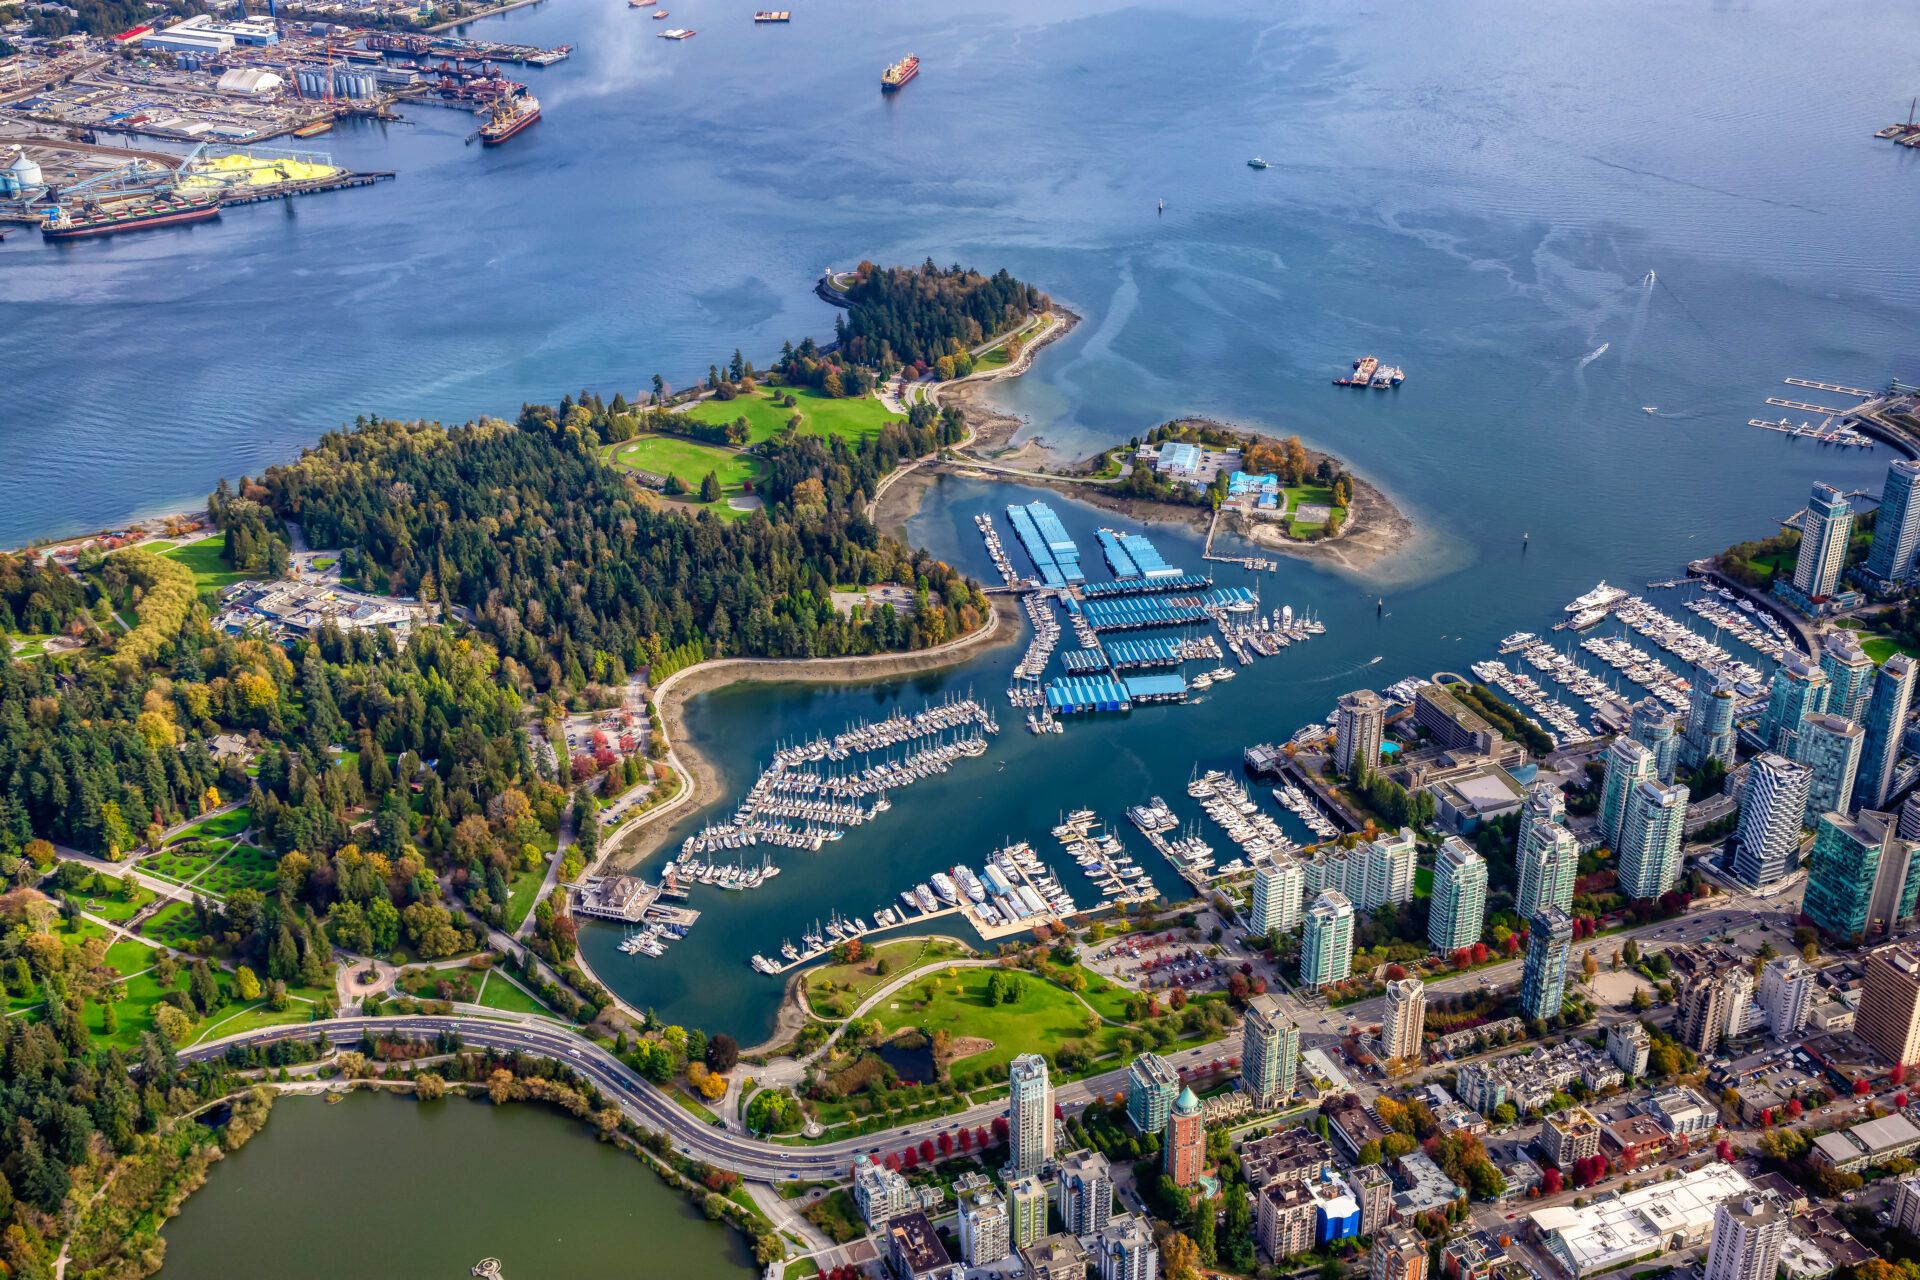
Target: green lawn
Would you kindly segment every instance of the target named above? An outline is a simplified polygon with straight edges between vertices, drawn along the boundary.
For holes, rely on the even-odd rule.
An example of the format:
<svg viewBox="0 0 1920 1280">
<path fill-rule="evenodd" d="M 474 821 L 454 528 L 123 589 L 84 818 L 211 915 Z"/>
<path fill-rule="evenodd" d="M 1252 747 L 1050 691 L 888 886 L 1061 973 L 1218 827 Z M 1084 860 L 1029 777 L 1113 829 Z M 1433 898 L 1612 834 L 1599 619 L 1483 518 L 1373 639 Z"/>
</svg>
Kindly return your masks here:
<svg viewBox="0 0 1920 1280">
<path fill-rule="evenodd" d="M 146 922 L 141 930 L 143 936 L 177 949 L 183 948 L 200 936 L 191 903 L 175 902 L 163 908 Z"/>
<path fill-rule="evenodd" d="M 124 897 L 84 896 L 79 898 L 82 909 L 97 917 L 122 922 L 132 917 L 142 907 L 156 896 L 153 890 L 136 884 L 132 894 Z"/>
<path fill-rule="evenodd" d="M 210 817 L 195 825 L 184 830 L 167 843 L 172 844 L 185 839 L 222 837 L 236 835 L 251 825 L 252 817 L 250 808 L 242 806 Z"/>
<path fill-rule="evenodd" d="M 601 455 L 612 465 L 663 475 L 676 475 L 693 495 L 708 471 L 717 475 L 723 498 L 740 494 L 746 481 L 758 479 L 765 467 L 759 458 L 720 447 L 672 436 L 646 435 L 609 447 Z"/>
<path fill-rule="evenodd" d="M 1861 648 L 1876 665 L 1882 664 L 1897 652 L 1920 658 L 1920 652 L 1888 636 L 1871 636 L 1861 640 Z"/>
<path fill-rule="evenodd" d="M 29 635 L 15 634 L 4 638 L 12 647 L 12 655 L 17 658 L 36 656 L 43 654 L 47 642 L 54 637 L 46 635 Z"/>
<path fill-rule="evenodd" d="M 192 883 L 194 891 L 225 897 L 242 888 L 252 888 L 265 893 L 275 886 L 277 878 L 277 860 L 272 854 L 249 845 L 236 844 L 226 858 Z"/>
<path fill-rule="evenodd" d="M 196 590 L 219 589 L 248 579 L 250 575 L 233 571 L 224 559 L 225 535 L 217 535 L 206 539 L 174 548 L 161 554 L 185 564 L 194 572 Z"/>
<path fill-rule="evenodd" d="M 729 423 L 743 416 L 749 421 L 749 444 L 757 443 L 776 434 L 796 412 L 801 416 L 800 434 L 838 435 L 853 441 L 877 434 L 885 423 L 900 420 L 873 397 L 831 398 L 812 388 L 781 387 L 761 389 L 727 402 L 709 398 L 686 410 L 688 416 L 704 422 Z M 798 402 L 793 409 L 774 403 L 776 397 L 783 399 L 791 393 Z"/>
<path fill-rule="evenodd" d="M 488 972 L 476 1002 L 483 1006 L 509 1012 L 543 1015 L 552 1015 L 552 1011 L 500 972 Z"/>
<path fill-rule="evenodd" d="M 314 1014 L 313 1004 L 294 998 L 285 1010 L 276 1012 L 264 1000 L 237 1012 L 232 1005 L 217 1011 L 196 1028 L 193 1042 L 221 1038 L 276 1025 L 303 1024 L 311 1020 Z"/>
<path fill-rule="evenodd" d="M 1021 974 L 1023 996 L 1017 1003 L 997 1006 L 988 1004 L 985 993 L 991 969 L 965 969 L 952 979 L 939 972 L 914 982 L 870 1012 L 889 1033 L 908 1026 L 950 1031 L 955 1037 L 982 1037 L 995 1042 L 992 1049 L 954 1061 L 955 1070 L 977 1072 L 982 1066 L 1004 1064 L 1021 1052 L 1052 1053 L 1065 1043 L 1086 1038 L 1084 1009 L 1072 995 L 1031 975 Z M 924 1008 L 914 1007 L 929 982 L 938 986 Z"/>
<path fill-rule="evenodd" d="M 517 930 L 535 904 L 538 892 L 544 881 L 548 863 L 544 862 L 533 869 L 517 873 L 509 886 L 510 897 L 506 913 L 506 927 L 509 932 Z"/>
<path fill-rule="evenodd" d="M 311 560 L 311 566 L 315 571 L 320 572 L 330 569 L 337 563 L 336 559 L 328 557 L 319 557 Z"/>
<path fill-rule="evenodd" d="M 1302 485 L 1283 488 L 1282 492 L 1288 512 L 1296 514 L 1302 505 L 1321 505 L 1330 506 L 1332 502 L 1332 491 L 1330 487 L 1321 485 Z M 1290 516 L 1289 521 L 1293 533 L 1297 535 L 1324 526 L 1324 521 L 1303 522 Z"/>
</svg>

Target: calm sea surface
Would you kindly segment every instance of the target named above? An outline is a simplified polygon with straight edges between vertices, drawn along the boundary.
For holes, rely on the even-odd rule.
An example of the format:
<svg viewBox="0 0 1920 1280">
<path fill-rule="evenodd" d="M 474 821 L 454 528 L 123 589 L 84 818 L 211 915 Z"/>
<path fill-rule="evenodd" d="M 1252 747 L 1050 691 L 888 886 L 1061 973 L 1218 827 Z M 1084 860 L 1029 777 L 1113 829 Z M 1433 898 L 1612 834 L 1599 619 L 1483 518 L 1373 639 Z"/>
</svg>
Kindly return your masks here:
<svg viewBox="0 0 1920 1280">
<path fill-rule="evenodd" d="M 1258 580 L 1266 603 L 1317 609 L 1330 632 L 1189 705 L 1074 725 L 1061 737 L 1029 739 L 1012 712 L 990 756 L 898 794 L 893 812 L 750 895 L 695 894 L 707 918 L 661 962 L 617 956 L 610 931 L 589 930 L 585 946 L 605 976 L 635 1002 L 751 1041 L 768 1029 L 780 987 L 743 964 L 833 909 L 864 915 L 931 871 L 1022 838 L 1045 850 L 1058 810 L 1088 804 L 1111 818 L 1155 792 L 1183 806 L 1187 772 L 1321 717 L 1339 691 L 1484 659 L 1507 631 L 1540 629 L 1599 577 L 1638 586 L 1798 509 L 1811 481 L 1877 490 L 1887 454 L 1844 454 L 1747 428 L 1788 375 L 1869 387 L 1919 378 L 1920 258 L 1910 247 L 1920 156 L 1869 136 L 1905 110 L 1920 12 L 1905 4 L 1456 3 L 1116 5 L 1080 0 L 914 6 L 827 0 L 772 28 L 711 0 L 671 0 L 698 38 L 676 45 L 618 0 L 555 0 L 473 28 L 490 37 L 579 47 L 569 63 L 525 72 L 546 106 L 540 124 L 502 148 L 463 147 L 465 115 L 419 106 L 406 124 L 344 126 L 324 140 L 340 163 L 402 175 L 376 188 L 226 212 L 216 224 L 61 246 L 16 234 L 0 246 L 0 545 L 197 503 L 218 476 L 257 472 L 360 412 L 460 420 L 585 388 L 632 393 L 657 372 L 680 384 L 738 348 L 763 362 L 784 338 L 831 333 L 832 313 L 808 292 L 822 268 L 870 259 L 1007 266 L 1086 317 L 1000 400 L 1057 448 L 1083 454 L 1186 412 L 1287 432 L 1346 457 L 1421 524 L 1401 559 L 1364 581 L 1289 562 Z M 777 741 L 965 688 L 998 698 L 1016 649 L 943 677 L 854 690 L 732 689 L 697 702 L 693 730 L 741 786 Z M 935 489 L 910 532 L 945 558 L 988 571 L 970 516 L 1019 497 L 1019 490 L 949 479 Z M 1351 393 L 1327 383 L 1366 352 L 1408 369 L 1398 393 Z M 880 95 L 879 69 L 911 50 L 924 70 L 901 94 Z M 1180 531 L 1162 537 L 1169 558 L 1198 565 L 1198 542 Z M 1055 502 L 1088 545 L 1097 515 Z"/>
</svg>

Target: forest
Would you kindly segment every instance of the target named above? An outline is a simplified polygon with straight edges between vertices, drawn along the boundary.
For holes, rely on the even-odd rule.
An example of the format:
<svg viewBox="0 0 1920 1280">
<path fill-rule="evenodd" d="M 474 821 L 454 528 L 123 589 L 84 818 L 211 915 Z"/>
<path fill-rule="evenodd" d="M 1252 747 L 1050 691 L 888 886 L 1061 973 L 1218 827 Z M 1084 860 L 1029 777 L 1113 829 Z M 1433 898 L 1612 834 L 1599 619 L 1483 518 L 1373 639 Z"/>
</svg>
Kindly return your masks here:
<svg viewBox="0 0 1920 1280">
<path fill-rule="evenodd" d="M 368 564 L 371 588 L 461 606 L 499 648 L 503 681 L 523 691 L 624 682 L 626 675 L 680 646 L 704 639 L 715 653 L 786 657 L 838 656 L 927 647 L 970 632 L 988 617 L 985 596 L 951 568 L 878 533 L 855 500 L 897 463 L 908 443 L 931 446 L 933 428 L 896 428 L 858 446 L 810 437 L 769 442 L 768 509 L 732 523 L 662 511 L 634 481 L 597 462 L 593 412 L 575 404 L 562 413 L 530 405 L 517 426 L 489 419 L 467 427 L 384 421 L 329 434 L 292 466 L 270 468 L 258 482 L 276 515 L 301 522 L 310 545 L 347 548 Z M 913 585 L 915 607 L 854 617 L 834 610 L 831 589 L 887 581 Z"/>
<path fill-rule="evenodd" d="M 846 316 L 835 320 L 839 347 L 853 364 L 887 371 L 905 365 L 931 366 L 940 358 L 977 345 L 1052 307 L 1051 300 L 1032 286 L 1014 279 L 1003 269 L 990 277 L 956 264 L 941 270 L 929 258 L 920 268 L 882 268 L 863 260 L 846 295 L 851 305 Z"/>
</svg>

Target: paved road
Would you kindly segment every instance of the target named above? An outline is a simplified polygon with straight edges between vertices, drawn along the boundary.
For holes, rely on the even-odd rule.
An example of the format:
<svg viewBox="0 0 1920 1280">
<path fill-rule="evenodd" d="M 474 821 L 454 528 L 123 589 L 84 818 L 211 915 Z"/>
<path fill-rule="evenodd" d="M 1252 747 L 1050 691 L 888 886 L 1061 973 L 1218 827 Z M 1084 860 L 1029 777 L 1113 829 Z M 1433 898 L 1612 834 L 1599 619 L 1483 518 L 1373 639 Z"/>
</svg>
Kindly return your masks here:
<svg viewBox="0 0 1920 1280">
<path fill-rule="evenodd" d="M 966 1113 L 920 1121 L 891 1130 L 813 1147 L 784 1147 L 706 1124 L 598 1046 L 556 1027 L 478 1017 L 443 1017 L 348 1017 L 240 1034 L 181 1051 L 183 1060 L 203 1060 L 221 1056 L 230 1044 L 255 1045 L 286 1038 L 309 1038 L 323 1028 L 337 1042 L 352 1042 L 365 1030 L 426 1035 L 456 1030 L 470 1047 L 512 1050 L 554 1058 L 576 1069 L 638 1123 L 667 1132 L 680 1152 L 738 1172 L 745 1178 L 769 1181 L 846 1177 L 856 1153 L 892 1151 L 945 1131 L 988 1125 L 1007 1111 L 1003 1100 L 973 1108 Z M 1122 1068 L 1058 1087 L 1055 1101 L 1068 1112 L 1076 1112 L 1096 1097 L 1107 1097 L 1124 1087 L 1127 1072 Z M 1239 1053 L 1239 1034 L 1237 1030 L 1221 1041 L 1170 1056 L 1176 1065 L 1197 1063 Z"/>
</svg>

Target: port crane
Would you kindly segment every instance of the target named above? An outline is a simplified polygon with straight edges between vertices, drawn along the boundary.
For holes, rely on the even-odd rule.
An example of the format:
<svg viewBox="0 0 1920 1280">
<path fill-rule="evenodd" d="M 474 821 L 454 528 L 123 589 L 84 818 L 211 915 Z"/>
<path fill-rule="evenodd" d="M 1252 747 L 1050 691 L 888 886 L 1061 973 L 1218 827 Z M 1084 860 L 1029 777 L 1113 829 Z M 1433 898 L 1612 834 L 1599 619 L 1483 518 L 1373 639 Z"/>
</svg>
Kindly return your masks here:
<svg viewBox="0 0 1920 1280">
<path fill-rule="evenodd" d="M 172 190 L 177 184 L 176 171 L 164 165 L 144 160 L 134 160 L 129 163 L 65 186 L 48 186 L 41 198 L 51 205 L 68 204 L 96 207 L 103 203 L 159 194 Z"/>
</svg>

